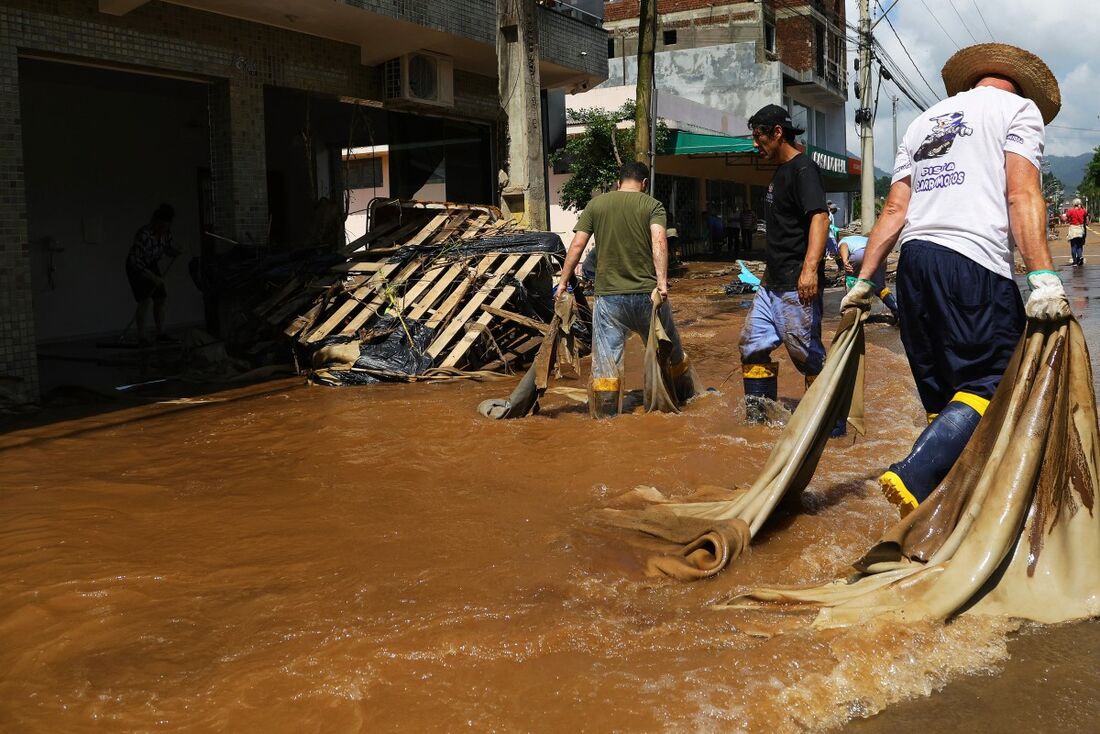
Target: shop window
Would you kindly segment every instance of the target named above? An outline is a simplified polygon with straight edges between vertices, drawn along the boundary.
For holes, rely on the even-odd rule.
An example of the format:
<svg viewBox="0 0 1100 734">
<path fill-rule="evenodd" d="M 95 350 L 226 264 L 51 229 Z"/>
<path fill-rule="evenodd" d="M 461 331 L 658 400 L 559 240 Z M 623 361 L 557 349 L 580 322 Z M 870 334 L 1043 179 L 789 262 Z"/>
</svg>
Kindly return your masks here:
<svg viewBox="0 0 1100 734">
<path fill-rule="evenodd" d="M 383 184 L 382 161 L 380 157 L 361 159 L 354 159 L 346 162 L 346 173 L 347 179 L 345 188 L 352 189 L 378 188 Z"/>
</svg>

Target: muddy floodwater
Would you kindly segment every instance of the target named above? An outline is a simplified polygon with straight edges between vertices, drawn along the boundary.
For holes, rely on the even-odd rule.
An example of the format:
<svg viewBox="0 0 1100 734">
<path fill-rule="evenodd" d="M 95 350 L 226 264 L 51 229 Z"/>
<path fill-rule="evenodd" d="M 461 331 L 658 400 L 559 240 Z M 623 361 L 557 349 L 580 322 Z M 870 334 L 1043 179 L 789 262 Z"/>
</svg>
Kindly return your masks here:
<svg viewBox="0 0 1100 734">
<path fill-rule="evenodd" d="M 867 436 L 830 442 L 810 488 L 768 524 L 748 553 L 715 579 L 690 584 L 644 577 L 644 551 L 593 522 L 593 512 L 642 483 L 680 498 L 703 486 L 751 484 L 779 433 L 777 428 L 744 426 L 736 343 L 747 300 L 720 295 L 727 276 L 678 279 L 670 294 L 682 336 L 704 382 L 720 391 L 693 402 L 682 415 L 633 415 L 596 423 L 564 396 L 548 396 L 538 417 L 510 422 L 488 422 L 474 410 L 481 399 L 507 395 L 514 381 L 327 389 L 288 380 L 10 430 L 0 440 L 0 731 L 19 732 L 715 731 L 790 732 L 848 726 L 852 731 L 1095 732 L 1100 718 L 1100 625 L 1092 622 L 1049 629 L 969 616 L 944 625 L 772 633 L 782 619 L 759 612 L 710 610 L 708 606 L 756 584 L 820 582 L 842 573 L 896 516 L 873 482 L 885 464 L 904 455 L 924 423 L 895 329 L 885 324 L 868 325 Z M 1095 357 L 1100 351 L 1100 275 L 1065 273 Z M 780 395 L 801 397 L 801 379 L 781 352 Z M 640 346 L 635 340 L 628 355 L 629 384 L 640 387 Z"/>
</svg>

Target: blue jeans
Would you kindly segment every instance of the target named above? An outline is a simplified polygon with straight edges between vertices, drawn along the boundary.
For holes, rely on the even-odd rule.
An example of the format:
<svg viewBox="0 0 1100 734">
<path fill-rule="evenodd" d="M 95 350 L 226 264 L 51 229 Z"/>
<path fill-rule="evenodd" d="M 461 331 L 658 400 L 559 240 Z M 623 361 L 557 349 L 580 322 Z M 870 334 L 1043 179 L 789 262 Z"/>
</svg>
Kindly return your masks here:
<svg viewBox="0 0 1100 734">
<path fill-rule="evenodd" d="M 591 371 L 594 389 L 601 391 L 619 390 L 623 373 L 625 343 L 631 332 L 639 334 L 644 343 L 648 337 L 652 304 L 649 293 L 632 293 L 597 296 L 593 313 L 592 363 Z M 670 306 L 667 301 L 659 307 L 661 322 L 673 343 L 672 364 L 683 362 L 684 354 L 680 339 L 673 322 Z"/>
<path fill-rule="evenodd" d="M 886 259 L 884 258 L 873 274 L 871 279 L 875 285 L 876 295 L 886 288 Z M 853 269 L 853 274 L 857 277 L 859 276 L 866 250 L 862 249 L 849 253 L 849 262 Z"/>
<path fill-rule="evenodd" d="M 773 290 L 762 285 L 758 290 L 740 337 L 740 351 L 742 364 L 762 364 L 770 362 L 770 353 L 781 344 L 785 346 L 792 361 L 798 370 L 805 375 L 814 376 L 820 373 L 824 365 L 825 351 L 821 335 L 821 325 L 823 308 L 821 294 L 809 305 L 801 304 L 796 290 Z"/>
</svg>

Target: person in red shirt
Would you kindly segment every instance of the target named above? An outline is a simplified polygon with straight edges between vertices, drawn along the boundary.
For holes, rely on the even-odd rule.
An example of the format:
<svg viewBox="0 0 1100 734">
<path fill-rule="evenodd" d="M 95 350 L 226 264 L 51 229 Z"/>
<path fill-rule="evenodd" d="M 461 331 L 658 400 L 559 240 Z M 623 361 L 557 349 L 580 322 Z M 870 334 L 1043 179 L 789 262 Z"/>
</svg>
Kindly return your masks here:
<svg viewBox="0 0 1100 734">
<path fill-rule="evenodd" d="M 1066 211 L 1066 220 L 1068 224 L 1067 238 L 1071 246 L 1072 266 L 1084 266 L 1083 249 L 1086 236 L 1087 211 L 1083 208 L 1080 198 L 1073 200 L 1073 207 Z"/>
</svg>

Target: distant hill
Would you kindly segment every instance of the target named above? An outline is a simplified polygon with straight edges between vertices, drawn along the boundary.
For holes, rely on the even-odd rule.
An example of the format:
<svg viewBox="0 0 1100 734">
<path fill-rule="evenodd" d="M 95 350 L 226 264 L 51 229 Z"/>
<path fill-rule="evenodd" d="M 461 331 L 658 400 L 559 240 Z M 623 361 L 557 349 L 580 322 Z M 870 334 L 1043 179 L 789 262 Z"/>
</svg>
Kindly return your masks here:
<svg viewBox="0 0 1100 734">
<path fill-rule="evenodd" d="M 1064 184 L 1067 194 L 1075 191 L 1084 178 L 1084 173 L 1088 163 L 1094 157 L 1092 152 L 1074 156 L 1047 156 L 1046 160 L 1050 163 L 1052 173 Z"/>
</svg>

